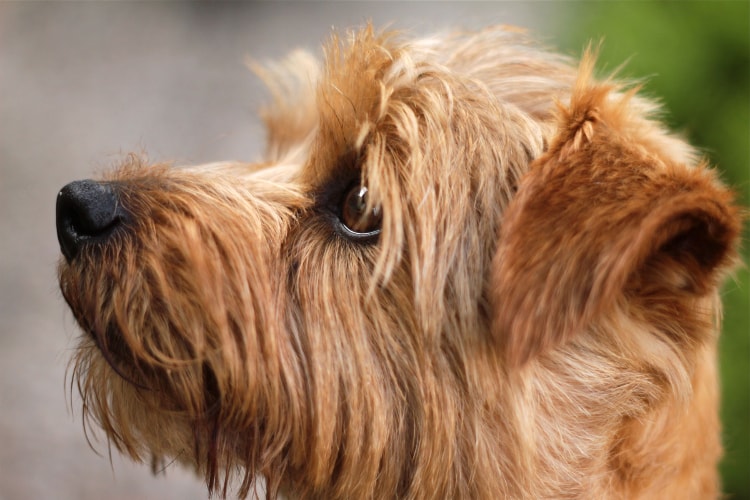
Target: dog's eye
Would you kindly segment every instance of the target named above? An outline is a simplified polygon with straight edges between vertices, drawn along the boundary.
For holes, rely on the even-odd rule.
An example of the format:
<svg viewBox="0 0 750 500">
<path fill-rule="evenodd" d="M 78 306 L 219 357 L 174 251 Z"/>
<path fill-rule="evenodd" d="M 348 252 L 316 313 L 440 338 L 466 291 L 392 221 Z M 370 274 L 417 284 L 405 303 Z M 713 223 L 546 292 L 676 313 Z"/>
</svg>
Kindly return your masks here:
<svg viewBox="0 0 750 500">
<path fill-rule="evenodd" d="M 341 221 L 346 229 L 358 236 L 374 236 L 379 232 L 382 219 L 380 206 L 372 207 L 368 209 L 368 187 L 359 184 L 356 184 L 349 190 L 344 198 L 341 210 Z"/>
</svg>

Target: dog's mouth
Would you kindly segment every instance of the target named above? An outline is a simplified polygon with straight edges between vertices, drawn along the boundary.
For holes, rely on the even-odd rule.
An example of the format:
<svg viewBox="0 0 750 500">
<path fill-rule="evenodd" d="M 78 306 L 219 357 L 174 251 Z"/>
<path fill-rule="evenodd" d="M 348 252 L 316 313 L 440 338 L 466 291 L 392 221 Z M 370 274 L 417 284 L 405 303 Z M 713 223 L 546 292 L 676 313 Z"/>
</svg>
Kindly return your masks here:
<svg viewBox="0 0 750 500">
<path fill-rule="evenodd" d="M 111 279 L 107 279 L 103 270 L 99 269 L 99 273 L 95 272 L 95 259 L 87 259 L 92 250 L 88 249 L 73 262 L 62 261 L 59 270 L 60 291 L 82 332 L 82 339 L 79 349 L 95 349 L 98 354 L 111 368 L 114 373 L 126 382 L 139 389 L 149 389 L 155 373 L 155 365 L 138 356 L 135 349 L 129 344 L 124 333 L 116 321 L 111 304 L 116 285 Z M 85 267 L 88 272 L 80 272 Z M 78 262 L 79 259 L 87 263 Z"/>
<path fill-rule="evenodd" d="M 100 323 L 96 315 L 88 314 L 79 297 L 69 292 L 70 284 L 66 274 L 67 269 L 62 269 L 60 281 L 63 295 L 81 330 L 83 339 L 79 349 L 93 348 L 118 376 L 135 387 L 145 389 L 149 387 L 142 381 L 147 379 L 145 371 L 145 363 L 139 363 L 133 351 L 124 339 L 121 331 L 114 322 Z"/>
<path fill-rule="evenodd" d="M 85 319 L 75 316 L 84 333 L 84 338 L 94 345 L 89 344 L 91 349 L 95 349 L 96 354 L 109 366 L 113 374 L 137 391 L 160 395 L 159 401 L 171 411 L 195 413 L 190 411 L 189 404 L 182 402 L 179 391 L 175 392 L 175 387 L 180 385 L 174 381 L 184 378 L 196 378 L 201 381 L 201 409 L 195 417 L 205 419 L 214 414 L 219 405 L 219 390 L 215 375 L 206 362 L 198 359 L 175 360 L 171 363 L 158 363 L 159 353 L 138 354 L 144 347 L 129 345 L 122 331 L 112 322 L 101 328 L 89 326 Z M 89 355 L 95 355 L 93 351 Z"/>
<path fill-rule="evenodd" d="M 96 348 L 104 360 L 117 375 L 126 382 L 139 389 L 152 389 L 145 381 L 153 378 L 153 368 L 148 364 L 139 362 L 132 350 L 123 339 L 121 334 L 115 326 L 110 324 L 102 330 L 84 330 L 93 341 Z"/>
</svg>

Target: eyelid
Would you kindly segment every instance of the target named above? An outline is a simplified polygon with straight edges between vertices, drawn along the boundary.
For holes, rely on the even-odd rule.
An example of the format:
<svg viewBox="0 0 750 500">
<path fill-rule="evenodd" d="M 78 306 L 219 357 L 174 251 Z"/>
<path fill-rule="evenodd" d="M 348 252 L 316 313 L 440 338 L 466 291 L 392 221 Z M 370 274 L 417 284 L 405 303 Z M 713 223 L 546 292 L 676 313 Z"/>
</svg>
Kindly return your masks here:
<svg viewBox="0 0 750 500">
<path fill-rule="evenodd" d="M 359 166 L 361 159 L 359 154 L 354 151 L 350 151 L 341 156 L 325 181 L 318 186 L 314 194 L 317 206 L 321 208 L 327 208 L 335 212 L 339 202 L 349 191 L 354 184 L 361 182 L 361 171 Z"/>
<path fill-rule="evenodd" d="M 380 234 L 381 230 L 380 228 L 369 232 L 363 233 L 354 232 L 350 229 L 344 224 L 339 221 L 339 226 L 338 228 L 342 235 L 353 241 L 357 241 L 361 243 L 367 243 L 374 242 Z"/>
</svg>

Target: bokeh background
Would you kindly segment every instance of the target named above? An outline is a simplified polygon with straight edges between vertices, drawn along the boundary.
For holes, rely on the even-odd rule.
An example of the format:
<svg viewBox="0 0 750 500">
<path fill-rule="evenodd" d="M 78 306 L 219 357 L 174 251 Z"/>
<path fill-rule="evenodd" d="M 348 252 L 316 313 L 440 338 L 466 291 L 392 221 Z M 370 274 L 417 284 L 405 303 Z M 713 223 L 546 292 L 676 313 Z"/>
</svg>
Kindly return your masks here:
<svg viewBox="0 0 750 500">
<path fill-rule="evenodd" d="M 147 151 L 151 159 L 195 163 L 225 159 L 254 160 L 262 151 L 263 132 L 255 113 L 267 97 L 261 85 L 242 65 L 246 55 L 262 61 L 277 58 L 300 46 L 316 52 L 333 27 L 343 28 L 367 21 L 424 34 L 451 27 L 476 28 L 497 22 L 527 27 L 548 45 L 577 56 L 589 40 L 603 41 L 600 66 L 611 71 L 627 61 L 621 75 L 646 79 L 645 91 L 665 102 L 665 121 L 703 149 L 746 206 L 750 206 L 750 13 L 747 2 L 463 2 L 207 3 L 0 2 L 0 500 L 31 499 L 205 499 L 205 487 L 189 473 L 173 466 L 155 478 L 146 466 L 132 465 L 113 454 L 111 465 L 106 443 L 95 443 L 96 455 L 84 440 L 77 396 L 66 398 L 65 372 L 77 332 L 56 287 L 55 268 L 59 253 L 54 228 L 55 193 L 68 181 L 88 177 L 108 168 L 127 151 Z M 734 499 L 750 499 L 750 303 L 747 267 L 725 286 L 725 317 L 721 351 L 724 390 L 722 414 L 727 454 L 722 466 L 726 492 Z"/>
</svg>

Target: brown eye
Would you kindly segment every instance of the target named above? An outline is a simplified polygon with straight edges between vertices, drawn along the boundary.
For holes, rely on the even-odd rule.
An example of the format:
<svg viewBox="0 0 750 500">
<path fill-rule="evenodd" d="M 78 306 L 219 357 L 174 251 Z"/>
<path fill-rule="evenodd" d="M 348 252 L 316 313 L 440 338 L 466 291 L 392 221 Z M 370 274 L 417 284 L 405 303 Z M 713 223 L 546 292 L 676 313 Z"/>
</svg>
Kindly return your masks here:
<svg viewBox="0 0 750 500">
<path fill-rule="evenodd" d="M 341 220 L 344 226 L 350 231 L 359 235 L 367 235 L 379 231 L 382 219 L 380 207 L 376 207 L 368 209 L 367 197 L 368 191 L 367 187 L 357 184 L 349 190 L 344 199 L 341 211 Z"/>
</svg>

